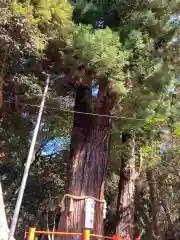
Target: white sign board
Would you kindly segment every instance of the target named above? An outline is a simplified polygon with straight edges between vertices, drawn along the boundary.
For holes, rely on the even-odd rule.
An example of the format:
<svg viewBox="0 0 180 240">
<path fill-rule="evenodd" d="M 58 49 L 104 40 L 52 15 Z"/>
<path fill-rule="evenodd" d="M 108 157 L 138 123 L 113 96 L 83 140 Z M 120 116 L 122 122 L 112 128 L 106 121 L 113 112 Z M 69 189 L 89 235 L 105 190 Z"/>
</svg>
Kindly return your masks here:
<svg viewBox="0 0 180 240">
<path fill-rule="evenodd" d="M 107 204 L 105 200 L 104 204 L 103 213 L 103 219 L 106 219 L 107 208 Z"/>
<path fill-rule="evenodd" d="M 85 200 L 85 228 L 92 229 L 93 229 L 94 219 L 95 203 L 93 199 L 89 198 Z"/>
</svg>

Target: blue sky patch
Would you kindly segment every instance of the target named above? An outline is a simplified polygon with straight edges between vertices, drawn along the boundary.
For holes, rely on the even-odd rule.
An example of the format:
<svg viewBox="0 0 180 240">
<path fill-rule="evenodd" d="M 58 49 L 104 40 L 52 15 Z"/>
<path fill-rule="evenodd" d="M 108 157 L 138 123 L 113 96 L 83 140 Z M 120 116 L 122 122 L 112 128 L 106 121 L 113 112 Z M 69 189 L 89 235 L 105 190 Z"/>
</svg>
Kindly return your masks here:
<svg viewBox="0 0 180 240">
<path fill-rule="evenodd" d="M 93 79 L 92 84 L 92 96 L 96 97 L 97 96 L 98 96 L 99 89 L 99 85 L 96 85 L 96 83 Z"/>
<path fill-rule="evenodd" d="M 54 139 L 47 142 L 47 143 L 42 150 L 41 155 L 41 156 L 45 156 L 56 155 L 58 153 L 62 150 L 63 150 L 64 146 L 67 146 L 70 142 L 70 138 L 68 137 L 59 137 L 58 139 L 58 137 Z"/>
</svg>

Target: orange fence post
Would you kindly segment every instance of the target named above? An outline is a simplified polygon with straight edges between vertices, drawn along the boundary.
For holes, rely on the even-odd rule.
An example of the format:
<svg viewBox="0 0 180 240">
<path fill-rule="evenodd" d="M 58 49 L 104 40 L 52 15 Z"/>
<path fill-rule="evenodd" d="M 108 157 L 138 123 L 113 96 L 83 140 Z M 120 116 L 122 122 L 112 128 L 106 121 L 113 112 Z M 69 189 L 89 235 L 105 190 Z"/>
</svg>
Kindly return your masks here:
<svg viewBox="0 0 180 240">
<path fill-rule="evenodd" d="M 88 229 L 84 229 L 83 234 L 83 240 L 90 240 L 90 230 Z"/>
<path fill-rule="evenodd" d="M 35 236 L 35 234 L 36 228 L 29 228 L 28 235 L 28 240 L 34 240 Z"/>
<path fill-rule="evenodd" d="M 113 238 L 113 240 L 122 240 L 122 238 L 117 235 L 114 235 Z"/>
</svg>

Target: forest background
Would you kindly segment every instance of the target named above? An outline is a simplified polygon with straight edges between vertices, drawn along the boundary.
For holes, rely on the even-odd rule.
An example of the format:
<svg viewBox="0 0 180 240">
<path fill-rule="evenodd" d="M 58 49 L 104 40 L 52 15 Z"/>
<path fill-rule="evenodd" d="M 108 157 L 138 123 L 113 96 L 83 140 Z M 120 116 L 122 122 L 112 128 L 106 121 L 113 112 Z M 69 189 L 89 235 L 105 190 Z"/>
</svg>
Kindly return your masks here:
<svg viewBox="0 0 180 240">
<path fill-rule="evenodd" d="M 130 239 L 135 235 L 141 235 L 143 239 L 178 239 L 180 230 L 180 205 L 179 201 L 180 193 L 179 183 L 180 175 L 179 151 L 180 127 L 179 119 L 180 111 L 179 93 L 180 81 L 179 75 L 180 55 L 179 41 L 180 11 L 180 1 L 162 1 L 158 0 L 146 1 L 101 0 L 83 1 L 48 0 L 16 1 L 0 0 L 0 104 L 1 108 L 0 129 L 0 181 L 3 190 L 0 203 L 0 213 L 3 214 L 5 209 L 6 219 L 0 219 L 0 226 L 10 224 L 18 193 L 37 115 L 45 83 L 46 73 L 50 74 L 52 78 L 34 154 L 16 231 L 15 239 L 22 239 L 28 226 L 35 226 L 41 229 L 62 229 L 62 224 L 67 227 L 68 223 L 75 214 L 82 211 L 83 207 L 75 203 L 73 216 L 68 220 L 65 212 L 60 214 L 59 204 L 65 192 L 90 194 L 99 198 L 105 196 L 107 203 L 107 214 L 104 224 L 104 232 L 110 235 L 116 232 Z M 94 228 L 97 233 L 102 231 L 98 224 L 102 222 L 100 208 Z M 77 222 L 71 222 L 71 229 L 81 229 L 83 223 L 76 217 Z M 3 206 L 2 195 L 4 199 L 5 207 Z"/>
</svg>

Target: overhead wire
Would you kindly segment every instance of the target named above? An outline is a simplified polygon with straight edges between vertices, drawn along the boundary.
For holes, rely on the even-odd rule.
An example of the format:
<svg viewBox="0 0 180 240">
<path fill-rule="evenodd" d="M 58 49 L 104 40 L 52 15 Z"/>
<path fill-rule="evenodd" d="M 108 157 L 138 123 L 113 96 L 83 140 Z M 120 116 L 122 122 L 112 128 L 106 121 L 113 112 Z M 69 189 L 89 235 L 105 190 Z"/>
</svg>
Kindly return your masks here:
<svg viewBox="0 0 180 240">
<path fill-rule="evenodd" d="M 118 119 L 128 120 L 141 121 L 147 121 L 147 118 L 137 118 L 121 116 L 112 115 L 102 114 L 86 112 L 78 111 L 69 109 L 54 107 L 46 106 L 45 104 L 44 108 L 51 110 L 56 110 L 60 111 L 67 112 L 75 114 L 89 115 L 94 116 L 104 117 Z M 19 102 L 19 104 L 23 104 L 23 105 L 32 107 L 39 108 L 40 106 L 36 104 L 32 104 L 21 102 Z M 154 115 L 154 119 L 159 119 L 163 117 L 164 116 L 156 117 Z M 14 101 L 5 101 L 3 102 L 10 103 L 14 103 Z M 165 115 L 164 117 L 166 117 Z"/>
<path fill-rule="evenodd" d="M 75 114 L 79 114 L 95 116 L 111 118 L 118 119 L 130 120 L 141 121 L 145 121 L 148 119 L 144 118 L 137 118 L 121 116 L 111 115 L 102 114 L 94 113 L 83 112 L 69 109 L 54 107 L 46 106 L 45 104 L 44 108 L 52 110 L 56 110 L 60 111 L 67 112 Z M 20 104 L 24 104 L 25 106 L 36 107 L 34 108 L 39 108 L 40 106 L 36 104 L 32 104 L 21 102 L 18 103 Z M 10 103 L 14 103 L 14 101 L 5 101 L 3 102 Z M 154 119 L 158 119 L 162 117 L 162 116 L 160 117 L 154 117 Z M 176 151 L 172 151 L 177 153 L 179 152 Z M 149 152 L 145 152 L 143 153 L 147 153 Z M 122 151 L 125 152 L 127 151 Z"/>
<path fill-rule="evenodd" d="M 95 116 L 110 118 L 119 119 L 131 120 L 140 121 L 145 121 L 148 119 L 146 118 L 139 118 L 129 117 L 113 115 L 102 114 L 86 112 L 78 111 L 69 109 L 54 107 L 46 106 L 45 104 L 44 108 L 52 110 L 57 110 L 67 112 L 78 114 L 88 115 Z M 40 106 L 36 104 L 32 104 L 21 102 L 18 103 L 20 104 L 24 104 L 26 106 L 34 107 L 39 108 Z M 14 101 L 3 101 L 6 103 L 14 103 Z M 163 117 L 164 116 L 159 116 L 161 117 L 154 117 L 154 119 L 159 119 Z M 164 117 L 166 117 L 165 115 Z"/>
</svg>

